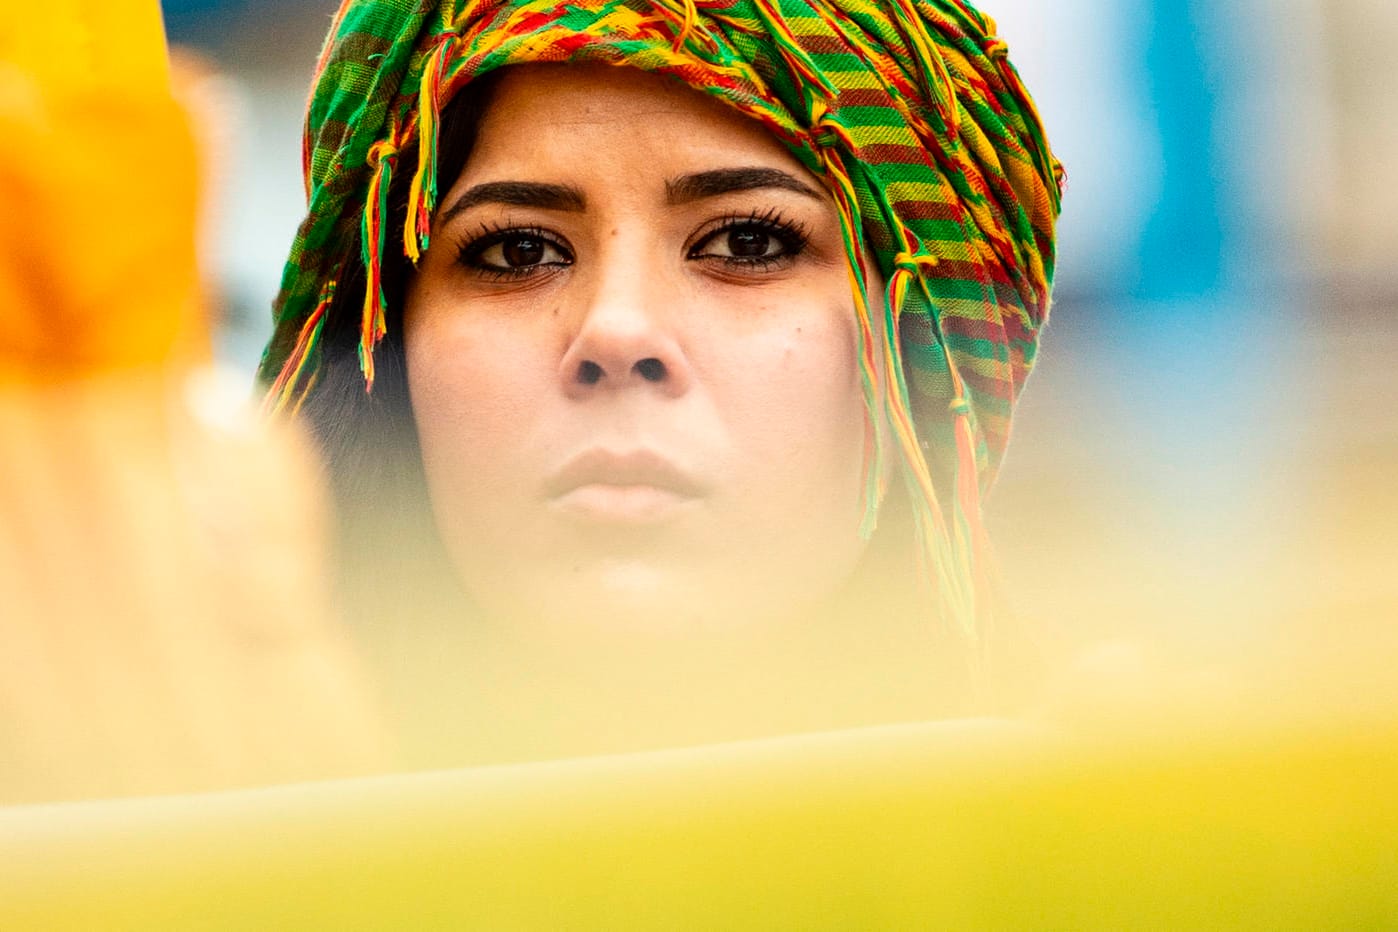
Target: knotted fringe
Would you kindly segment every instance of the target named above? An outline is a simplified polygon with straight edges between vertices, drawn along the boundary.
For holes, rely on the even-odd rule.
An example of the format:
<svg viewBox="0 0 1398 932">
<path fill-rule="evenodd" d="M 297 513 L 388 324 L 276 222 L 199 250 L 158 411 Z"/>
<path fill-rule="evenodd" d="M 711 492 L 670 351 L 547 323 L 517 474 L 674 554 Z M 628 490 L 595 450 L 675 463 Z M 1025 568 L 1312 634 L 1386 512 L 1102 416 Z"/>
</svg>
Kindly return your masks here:
<svg viewBox="0 0 1398 932">
<path fill-rule="evenodd" d="M 860 377 L 868 413 L 864 481 L 864 514 L 859 533 L 867 539 L 876 528 L 879 510 L 886 493 L 884 477 L 885 422 L 893 432 L 913 494 L 914 521 L 922 570 L 944 607 L 949 620 L 969 643 L 976 646 L 985 633 L 981 621 L 987 612 L 986 588 L 976 583 L 976 575 L 989 559 L 982 528 L 978 472 L 969 403 L 944 337 L 938 334 L 954 386 L 950 408 L 953 416 L 957 458 L 956 493 L 951 527 L 947 522 L 912 419 L 899 335 L 899 320 L 913 279 L 927 291 L 922 271 L 939 263 L 935 256 L 919 252 L 908 232 L 895 222 L 892 226 L 901 247 L 885 292 L 885 315 L 880 335 L 875 333 L 868 304 L 861 217 L 852 181 L 839 153 L 825 140 L 842 138 L 826 134 L 820 143 L 840 220 L 858 326 Z M 875 347 L 882 348 L 883 370 L 880 374 Z M 823 126 L 830 133 L 831 120 Z"/>
<path fill-rule="evenodd" d="M 443 37 L 426 62 L 419 92 L 418 117 L 418 166 L 409 190 L 409 198 L 403 235 L 404 253 L 415 267 L 429 246 L 431 217 L 437 203 L 438 189 L 437 166 L 441 111 L 443 103 L 443 85 L 451 56 L 455 53 L 459 41 L 454 34 Z"/>
<path fill-rule="evenodd" d="M 924 566 L 942 594 L 952 620 L 969 643 L 983 642 L 989 607 L 987 588 L 978 584 L 977 575 L 987 567 L 990 556 L 984 540 L 979 487 L 979 477 L 969 405 L 963 384 L 943 334 L 937 334 L 953 385 L 953 395 L 948 406 L 952 416 L 956 455 L 956 470 L 951 527 L 947 525 L 927 463 L 913 424 L 897 326 L 914 280 L 930 302 L 925 279 L 926 270 L 939 264 L 937 257 L 921 252 L 910 232 L 897 225 L 892 226 L 901 245 L 886 291 L 887 318 L 886 365 L 896 385 L 887 395 L 887 413 L 898 440 L 919 507 L 915 511 L 921 553 L 929 562 Z"/>
<path fill-rule="evenodd" d="M 944 614 L 971 646 L 983 648 L 989 620 L 989 588 L 982 579 L 991 558 L 982 520 L 978 468 L 969 400 L 944 334 L 937 333 L 954 389 L 948 406 L 952 416 L 956 455 L 955 497 L 949 526 L 913 422 L 899 334 L 901 314 L 915 280 L 929 302 L 933 301 L 923 275 L 940 260 L 922 251 L 914 236 L 892 217 L 891 207 L 885 204 L 899 248 L 885 292 L 885 313 L 880 333 L 875 335 L 868 305 L 860 215 L 851 178 L 836 150 L 824 149 L 823 158 L 834 189 L 858 323 L 860 376 L 869 417 L 866 441 L 864 508 L 861 535 L 872 535 L 886 491 L 884 479 L 884 424 L 892 431 L 913 496 L 914 521 L 922 570 L 944 607 Z M 880 374 L 874 347 L 882 348 L 883 370 Z"/>
<path fill-rule="evenodd" d="M 994 561 L 983 522 L 979 472 L 971 407 L 966 388 L 938 319 L 932 318 L 953 388 L 949 404 L 956 456 L 952 521 L 948 529 L 912 419 L 898 327 L 913 282 L 917 283 L 928 306 L 936 306 L 925 275 L 941 261 L 925 251 L 915 235 L 899 222 L 883 188 L 873 189 L 899 248 L 886 290 L 886 364 L 896 389 L 887 394 L 889 418 L 899 442 L 921 503 L 926 503 L 926 511 L 916 509 L 922 554 L 934 558 L 939 550 L 949 556 L 955 570 L 943 564 L 929 567 L 938 585 L 944 589 L 951 616 L 969 643 L 985 648 L 992 609 L 990 578 Z"/>
<path fill-rule="evenodd" d="M 891 389 L 884 393 L 884 411 L 898 441 L 914 496 L 914 519 L 924 573 L 939 595 L 948 617 L 973 649 L 973 664 L 981 684 L 986 682 L 984 665 L 993 616 L 992 578 L 994 558 L 984 526 L 975 433 L 969 397 L 938 315 L 930 315 L 953 387 L 949 404 L 956 457 L 951 522 L 947 522 L 913 421 L 900 340 L 900 321 L 912 283 L 916 280 L 929 307 L 936 307 L 925 274 L 940 263 L 901 222 L 884 186 L 874 182 L 866 186 L 883 211 L 886 226 L 894 236 L 898 249 L 885 293 L 884 362 Z M 947 136 L 954 140 L 961 135 L 961 116 L 953 77 L 922 16 L 909 0 L 893 0 L 889 6 L 921 69 L 920 73 L 930 77 L 926 91 Z M 858 30 L 844 30 L 845 36 L 872 62 L 879 59 Z M 926 128 L 926 124 L 910 107 L 900 106 L 910 125 Z M 902 104 L 897 88 L 889 86 L 891 99 Z"/>
<path fill-rule="evenodd" d="M 366 392 L 371 392 L 375 376 L 373 351 L 387 331 L 382 276 L 382 263 L 385 235 L 385 220 L 388 214 L 388 198 L 397 150 L 390 141 L 380 141 L 370 148 L 368 161 L 373 172 L 367 194 L 362 226 L 362 256 L 366 272 L 366 286 L 361 325 L 359 360 L 366 384 Z"/>
<path fill-rule="evenodd" d="M 954 508 L 949 527 L 914 425 L 899 336 L 901 314 L 913 280 L 919 283 L 930 305 L 934 303 L 922 275 L 940 261 L 922 250 L 914 235 L 903 226 L 880 183 L 866 184 L 884 211 L 886 224 L 897 240 L 898 250 L 886 289 L 881 341 L 875 335 L 868 305 L 862 220 L 854 184 L 840 150 L 858 158 L 858 145 L 825 100 L 813 95 L 811 110 L 812 143 L 819 149 L 840 219 L 858 325 L 860 375 L 870 422 L 866 439 L 864 510 L 860 533 L 867 538 L 876 528 L 879 508 L 885 496 L 883 435 L 885 422 L 896 439 L 913 496 L 914 521 L 922 571 L 944 607 L 944 614 L 971 646 L 983 648 L 990 606 L 988 588 L 978 580 L 990 560 L 981 514 L 979 479 L 969 402 L 944 334 L 937 333 L 954 388 L 950 404 L 957 455 Z M 915 17 L 905 27 L 919 55 L 926 55 L 925 73 L 939 75 L 946 98 L 942 115 L 950 127 L 956 126 L 956 102 L 949 72 Z M 767 24 L 793 71 L 815 73 L 815 66 L 780 20 L 771 16 Z M 874 346 L 882 347 L 883 373 L 880 377 Z M 757 4 L 766 17 L 771 13 L 762 3 Z"/>
<path fill-rule="evenodd" d="M 332 278 L 323 288 L 316 306 L 303 324 L 287 361 L 263 400 L 261 410 L 263 416 L 274 416 L 282 414 L 292 399 L 296 397 L 296 409 L 311 385 L 298 389 L 311 358 L 317 350 L 327 311 L 334 297 L 336 282 Z"/>
</svg>

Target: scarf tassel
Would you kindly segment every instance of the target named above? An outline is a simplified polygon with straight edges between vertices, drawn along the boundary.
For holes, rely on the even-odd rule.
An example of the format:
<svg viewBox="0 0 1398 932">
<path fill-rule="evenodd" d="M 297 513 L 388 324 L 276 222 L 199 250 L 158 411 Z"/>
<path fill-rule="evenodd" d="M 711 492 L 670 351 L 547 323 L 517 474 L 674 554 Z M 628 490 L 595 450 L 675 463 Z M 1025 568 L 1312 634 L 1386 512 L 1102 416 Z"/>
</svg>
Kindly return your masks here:
<svg viewBox="0 0 1398 932">
<path fill-rule="evenodd" d="M 327 311 L 333 300 L 336 286 L 335 280 L 331 279 L 322 290 L 317 304 L 302 326 L 292 350 L 264 399 L 261 408 L 263 416 L 281 415 L 294 396 L 304 397 L 307 390 L 295 391 L 302 380 L 311 358 L 317 350 Z"/>
<path fill-rule="evenodd" d="M 969 582 L 987 566 L 979 497 L 979 478 L 969 406 L 960 377 L 952 367 L 954 391 L 950 406 L 957 457 L 954 499 L 949 527 L 912 419 L 897 337 L 886 340 L 886 366 L 897 378 L 897 389 L 888 393 L 888 417 L 897 438 L 913 491 L 924 574 L 939 592 L 951 621 L 967 641 L 973 644 L 984 636 L 984 616 L 988 603 L 984 597 L 984 586 Z M 922 269 L 938 264 L 934 256 L 904 252 L 897 257 L 886 295 L 894 328 L 913 281 L 922 282 Z M 953 366 L 948 352 L 948 366 Z"/>
<path fill-rule="evenodd" d="M 388 198 L 396 150 L 390 144 L 381 142 L 370 149 L 369 163 L 373 171 L 368 189 L 362 227 L 362 248 L 366 277 L 365 297 L 361 321 L 361 336 L 359 348 L 360 366 L 365 378 L 366 392 L 371 392 L 375 376 L 374 350 L 387 331 L 382 276 L 382 260 L 385 236 L 384 222 L 388 212 Z"/>
<path fill-rule="evenodd" d="M 945 613 L 968 641 L 975 642 L 979 634 L 977 585 L 967 585 L 981 560 L 975 552 L 981 539 L 978 477 L 969 412 L 962 383 L 942 339 L 955 388 L 952 404 L 958 456 L 956 501 L 951 529 L 946 520 L 913 424 L 898 334 L 900 313 L 914 279 L 926 289 L 923 270 L 939 263 L 936 257 L 921 251 L 914 237 L 899 224 L 892 225 L 902 246 L 885 293 L 886 305 L 882 341 L 876 338 L 867 298 L 867 285 L 863 272 L 865 257 L 859 232 L 862 226 L 854 184 L 838 150 L 852 147 L 854 141 L 828 110 L 822 108 L 812 133 L 835 193 L 859 329 L 859 370 L 869 416 L 866 437 L 864 512 L 859 533 L 866 539 L 873 535 L 886 489 L 884 474 L 884 425 L 891 427 L 913 487 L 915 522 L 923 572 L 945 606 Z M 881 345 L 885 372 L 880 376 L 875 347 Z"/>
<path fill-rule="evenodd" d="M 443 89 L 449 65 L 459 40 L 453 35 L 447 35 L 437 46 L 426 63 L 419 93 L 418 120 L 418 165 L 409 190 L 409 199 L 403 234 L 404 254 L 415 267 L 430 244 L 431 217 L 436 206 L 438 191 L 437 164 Z"/>
</svg>

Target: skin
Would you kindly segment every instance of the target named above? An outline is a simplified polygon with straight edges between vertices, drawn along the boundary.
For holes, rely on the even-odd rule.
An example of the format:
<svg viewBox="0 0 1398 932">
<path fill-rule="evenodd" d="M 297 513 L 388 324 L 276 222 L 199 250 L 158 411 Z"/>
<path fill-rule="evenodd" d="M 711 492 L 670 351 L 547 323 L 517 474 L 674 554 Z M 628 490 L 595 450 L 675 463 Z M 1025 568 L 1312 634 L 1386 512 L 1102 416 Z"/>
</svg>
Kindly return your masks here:
<svg viewBox="0 0 1398 932">
<path fill-rule="evenodd" d="M 435 522 L 461 583 L 476 606 L 468 624 L 401 630 L 406 722 L 423 765 L 503 762 L 683 745 L 928 718 L 948 711 L 925 599 L 913 590 L 912 531 L 901 508 L 886 508 L 872 543 L 860 538 L 866 420 L 857 364 L 856 320 L 836 209 L 822 184 L 755 122 L 688 88 L 626 68 L 533 65 L 506 69 L 486 109 L 470 159 L 440 201 L 430 247 L 408 285 L 405 326 L 409 386 Z"/>
<path fill-rule="evenodd" d="M 517 634 L 690 638 L 737 627 L 780 629 L 841 588 L 866 551 L 859 534 L 866 417 L 856 366 L 856 327 L 837 214 L 825 187 L 759 125 L 694 91 L 632 70 L 601 67 L 524 66 L 503 75 L 464 170 L 440 202 L 431 244 L 408 288 L 405 330 L 409 383 L 435 519 L 464 587 L 486 616 Z"/>
</svg>

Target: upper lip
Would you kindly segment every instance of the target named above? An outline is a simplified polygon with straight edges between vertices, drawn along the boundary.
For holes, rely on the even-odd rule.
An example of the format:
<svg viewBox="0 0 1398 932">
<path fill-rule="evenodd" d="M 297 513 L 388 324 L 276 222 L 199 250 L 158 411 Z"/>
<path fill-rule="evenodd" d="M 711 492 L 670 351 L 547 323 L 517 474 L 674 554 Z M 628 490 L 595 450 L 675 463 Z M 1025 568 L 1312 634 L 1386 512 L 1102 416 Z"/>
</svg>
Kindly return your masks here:
<svg viewBox="0 0 1398 932">
<path fill-rule="evenodd" d="M 626 486 L 647 486 L 671 491 L 686 497 L 698 497 L 705 493 L 700 482 L 660 453 L 644 449 L 625 451 L 591 449 L 571 458 L 548 480 L 546 492 L 550 498 L 556 498 L 576 489 L 591 485 Z"/>
</svg>

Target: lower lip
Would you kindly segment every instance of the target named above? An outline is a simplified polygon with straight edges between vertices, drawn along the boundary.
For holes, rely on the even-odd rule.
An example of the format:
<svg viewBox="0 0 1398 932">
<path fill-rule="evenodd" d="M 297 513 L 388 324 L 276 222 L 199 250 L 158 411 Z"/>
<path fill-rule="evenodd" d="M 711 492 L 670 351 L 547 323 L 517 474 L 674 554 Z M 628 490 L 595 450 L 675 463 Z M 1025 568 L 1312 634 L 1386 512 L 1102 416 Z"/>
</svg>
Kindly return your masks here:
<svg viewBox="0 0 1398 932">
<path fill-rule="evenodd" d="M 571 490 L 552 500 L 555 507 L 574 517 L 593 522 L 630 525 L 656 523 L 669 517 L 695 499 L 673 490 L 649 485 L 626 485 L 588 484 Z"/>
</svg>

